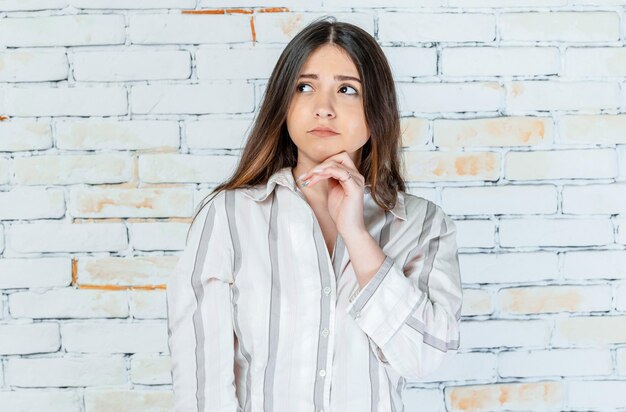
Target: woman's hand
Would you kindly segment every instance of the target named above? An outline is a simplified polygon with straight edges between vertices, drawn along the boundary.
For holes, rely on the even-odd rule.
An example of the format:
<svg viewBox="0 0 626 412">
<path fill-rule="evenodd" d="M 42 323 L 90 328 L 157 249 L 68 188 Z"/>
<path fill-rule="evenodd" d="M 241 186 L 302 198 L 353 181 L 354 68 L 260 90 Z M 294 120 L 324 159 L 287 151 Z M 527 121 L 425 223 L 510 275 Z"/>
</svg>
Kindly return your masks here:
<svg viewBox="0 0 626 412">
<path fill-rule="evenodd" d="M 359 172 L 347 152 L 343 151 L 335 155 L 331 156 L 310 171 L 300 176 L 298 180 L 303 181 L 303 188 L 309 187 L 323 179 L 328 179 L 328 207 L 329 213 L 342 237 L 346 238 L 353 234 L 359 234 L 367 232 L 364 221 L 364 193 L 365 179 Z M 348 171 L 353 176 L 349 177 Z"/>
</svg>

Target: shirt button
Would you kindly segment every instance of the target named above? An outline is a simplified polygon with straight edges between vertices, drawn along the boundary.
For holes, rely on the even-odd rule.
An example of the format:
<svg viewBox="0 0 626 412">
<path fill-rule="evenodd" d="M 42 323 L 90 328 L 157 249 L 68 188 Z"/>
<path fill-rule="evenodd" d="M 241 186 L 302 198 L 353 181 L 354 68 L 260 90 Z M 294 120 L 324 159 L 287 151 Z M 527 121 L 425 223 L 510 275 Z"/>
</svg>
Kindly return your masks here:
<svg viewBox="0 0 626 412">
<path fill-rule="evenodd" d="M 327 329 L 323 329 L 322 334 L 325 338 L 326 337 L 329 335 L 329 330 Z"/>
<path fill-rule="evenodd" d="M 331 288 L 327 286 L 327 288 L 326 286 L 323 290 L 325 294 L 325 295 L 329 295 L 329 294 L 331 290 Z"/>
<path fill-rule="evenodd" d="M 358 312 L 356 312 L 355 317 L 355 318 L 359 319 L 357 318 L 360 318 L 361 314 L 360 311 Z"/>
<path fill-rule="evenodd" d="M 319 371 L 319 375 L 322 377 L 324 377 L 326 374 L 325 370 L 323 369 Z"/>
</svg>

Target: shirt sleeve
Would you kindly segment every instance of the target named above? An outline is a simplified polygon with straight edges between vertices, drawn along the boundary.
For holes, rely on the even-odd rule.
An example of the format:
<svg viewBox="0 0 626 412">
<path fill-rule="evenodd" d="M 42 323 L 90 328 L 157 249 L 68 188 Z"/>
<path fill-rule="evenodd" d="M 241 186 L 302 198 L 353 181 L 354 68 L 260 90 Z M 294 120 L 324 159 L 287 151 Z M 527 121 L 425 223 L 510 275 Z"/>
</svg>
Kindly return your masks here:
<svg viewBox="0 0 626 412">
<path fill-rule="evenodd" d="M 236 395 L 234 369 L 234 333 L 231 306 L 230 284 L 233 280 L 232 272 L 234 256 L 225 205 L 225 193 L 221 192 L 200 208 L 189 229 L 185 248 L 167 282 L 166 291 L 168 322 L 168 342 L 171 359 L 171 373 L 173 385 L 175 412 L 240 411 Z"/>
<path fill-rule="evenodd" d="M 405 262 L 396 261 L 387 255 L 377 272 L 369 282 L 354 295 L 346 310 L 368 337 L 378 359 L 406 379 L 419 379 L 436 370 L 446 357 L 457 352 L 460 344 L 460 321 L 463 295 L 456 240 L 456 225 L 437 205 L 431 203 L 434 209 L 431 234 L 422 241 L 416 240 Z"/>
</svg>

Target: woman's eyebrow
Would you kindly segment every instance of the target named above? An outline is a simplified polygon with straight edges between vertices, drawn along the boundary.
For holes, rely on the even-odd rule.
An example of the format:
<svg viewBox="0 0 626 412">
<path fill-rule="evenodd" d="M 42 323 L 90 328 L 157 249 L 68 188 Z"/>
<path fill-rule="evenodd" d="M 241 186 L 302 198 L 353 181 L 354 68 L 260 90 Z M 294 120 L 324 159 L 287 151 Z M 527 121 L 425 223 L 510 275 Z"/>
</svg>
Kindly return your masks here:
<svg viewBox="0 0 626 412">
<path fill-rule="evenodd" d="M 343 81 L 348 80 L 352 80 L 361 83 L 361 80 L 355 77 L 346 75 L 335 75 L 333 79 Z M 301 78 L 307 78 L 318 79 L 318 75 L 316 74 L 302 74 L 298 77 Z"/>
</svg>

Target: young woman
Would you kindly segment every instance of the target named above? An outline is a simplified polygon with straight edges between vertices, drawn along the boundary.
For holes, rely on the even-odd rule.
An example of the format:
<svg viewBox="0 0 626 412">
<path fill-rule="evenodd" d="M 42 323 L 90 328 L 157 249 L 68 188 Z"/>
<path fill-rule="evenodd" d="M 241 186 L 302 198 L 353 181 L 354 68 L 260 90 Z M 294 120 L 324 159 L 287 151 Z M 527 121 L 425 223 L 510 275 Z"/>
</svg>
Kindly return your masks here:
<svg viewBox="0 0 626 412">
<path fill-rule="evenodd" d="M 364 29 L 328 17 L 316 20 L 296 35 L 285 48 L 270 77 L 262 105 L 232 179 L 218 186 L 198 209 L 191 224 L 186 247 L 166 286 L 175 411 L 334 412 L 403 411 L 401 395 L 407 379 L 418 379 L 434 371 L 446 356 L 457 352 L 462 298 L 455 225 L 437 204 L 407 193 L 400 172 L 400 122 L 394 83 L 388 62 L 376 41 Z"/>
</svg>

